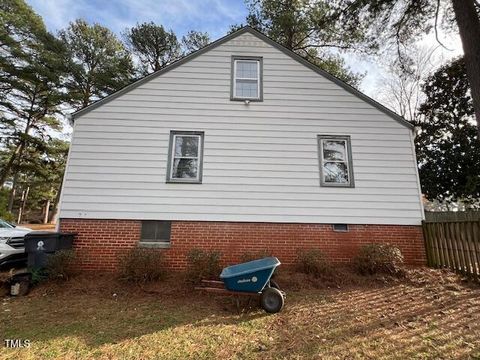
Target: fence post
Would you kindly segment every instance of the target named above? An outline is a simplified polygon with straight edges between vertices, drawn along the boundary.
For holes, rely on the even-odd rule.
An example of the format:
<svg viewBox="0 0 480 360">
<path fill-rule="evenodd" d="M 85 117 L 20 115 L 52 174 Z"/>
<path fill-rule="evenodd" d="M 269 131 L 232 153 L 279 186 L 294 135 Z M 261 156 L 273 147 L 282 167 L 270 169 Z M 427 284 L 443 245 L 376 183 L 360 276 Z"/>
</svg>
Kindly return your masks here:
<svg viewBox="0 0 480 360">
<path fill-rule="evenodd" d="M 431 246 L 431 243 L 429 235 L 428 223 L 426 223 L 423 219 L 422 221 L 422 227 L 424 240 L 424 244 L 427 258 L 427 265 L 431 267 L 435 267 L 434 260 L 433 262 L 432 256 L 433 250 Z"/>
</svg>

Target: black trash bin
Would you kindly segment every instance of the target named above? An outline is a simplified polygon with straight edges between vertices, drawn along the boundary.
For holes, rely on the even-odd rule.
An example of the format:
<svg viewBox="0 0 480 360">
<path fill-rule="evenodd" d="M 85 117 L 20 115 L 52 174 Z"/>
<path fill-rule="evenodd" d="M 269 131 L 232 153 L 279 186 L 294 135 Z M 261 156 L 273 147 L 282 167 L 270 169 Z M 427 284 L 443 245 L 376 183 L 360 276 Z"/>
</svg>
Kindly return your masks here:
<svg viewBox="0 0 480 360">
<path fill-rule="evenodd" d="M 75 235 L 74 233 L 48 232 L 43 231 L 38 231 L 34 232 L 31 232 L 25 235 L 25 250 L 28 256 L 27 264 L 29 268 L 40 268 L 45 267 L 48 257 L 49 256 L 59 250 L 70 249 L 72 248 Z"/>
</svg>

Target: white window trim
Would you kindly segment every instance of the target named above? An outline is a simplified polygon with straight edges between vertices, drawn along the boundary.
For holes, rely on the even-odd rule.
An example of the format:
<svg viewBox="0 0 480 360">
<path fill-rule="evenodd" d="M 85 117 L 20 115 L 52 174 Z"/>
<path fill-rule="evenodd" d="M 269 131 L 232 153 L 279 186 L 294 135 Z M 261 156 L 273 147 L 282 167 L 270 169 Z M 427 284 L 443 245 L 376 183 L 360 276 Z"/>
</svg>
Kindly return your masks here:
<svg viewBox="0 0 480 360">
<path fill-rule="evenodd" d="M 246 58 L 238 57 L 233 57 L 232 82 L 232 92 L 231 94 L 232 100 L 249 100 L 262 101 L 262 88 L 261 84 L 262 80 L 262 68 L 261 64 L 262 60 L 261 58 L 254 58 L 244 57 Z M 241 96 L 237 95 L 236 88 L 237 80 L 256 81 L 257 85 L 257 96 L 253 97 Z M 246 62 L 255 62 L 257 66 L 257 78 L 249 78 L 237 77 L 237 61 Z"/>
<path fill-rule="evenodd" d="M 353 164 L 351 150 L 351 141 L 350 136 L 340 135 L 318 135 L 319 162 L 320 172 L 320 185 L 323 187 L 355 187 L 354 182 L 353 168 Z M 324 165 L 327 162 L 342 163 L 346 164 L 348 177 L 348 182 L 344 183 L 329 182 L 325 182 Z M 324 159 L 323 145 L 324 141 L 328 141 L 329 140 L 340 141 L 344 142 L 345 146 L 345 160 L 328 160 Z"/>
<path fill-rule="evenodd" d="M 201 149 L 201 135 L 193 135 L 185 134 L 187 135 L 179 134 L 173 135 L 171 157 L 171 169 L 170 167 L 171 180 L 185 180 L 185 178 L 180 178 L 174 177 L 173 173 L 174 163 L 176 159 L 192 159 L 197 160 L 197 175 L 194 179 L 199 182 L 200 171 L 199 170 L 200 165 Z M 175 152 L 176 140 L 178 137 L 187 138 L 189 137 L 198 139 L 198 153 L 196 157 L 179 156 L 175 156 Z M 187 180 L 193 180 L 191 178 Z"/>
<path fill-rule="evenodd" d="M 203 143 L 203 133 L 184 131 L 186 132 L 178 131 L 172 131 L 171 138 L 169 146 L 169 166 L 167 176 L 167 182 L 174 183 L 201 183 L 202 179 Z M 182 178 L 174 177 L 174 165 L 175 159 L 190 159 L 197 160 L 197 172 L 195 178 Z M 190 137 L 198 139 L 198 152 L 197 156 L 175 156 L 175 149 L 176 141 L 177 137 Z"/>
</svg>

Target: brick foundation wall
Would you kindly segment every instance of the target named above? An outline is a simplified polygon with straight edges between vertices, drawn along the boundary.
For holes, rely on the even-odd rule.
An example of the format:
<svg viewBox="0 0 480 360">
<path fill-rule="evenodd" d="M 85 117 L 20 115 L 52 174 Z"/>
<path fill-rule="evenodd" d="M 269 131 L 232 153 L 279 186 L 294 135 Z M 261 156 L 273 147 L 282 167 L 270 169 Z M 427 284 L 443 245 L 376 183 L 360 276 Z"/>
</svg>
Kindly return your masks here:
<svg viewBox="0 0 480 360">
<path fill-rule="evenodd" d="M 330 224 L 263 223 L 206 222 L 192 221 L 172 221 L 171 236 L 171 248 L 162 250 L 169 268 L 176 270 L 186 269 L 186 256 L 193 247 L 221 251 L 223 264 L 237 263 L 243 253 L 266 251 L 278 257 L 283 264 L 290 265 L 295 262 L 297 248 L 318 248 L 333 262 L 349 262 L 361 245 L 369 243 L 388 243 L 398 246 L 402 252 L 408 265 L 424 265 L 426 261 L 421 226 L 387 225 L 349 225 L 349 232 L 334 232 Z M 74 245 L 78 255 L 78 267 L 83 270 L 92 270 L 115 271 L 118 263 L 118 257 L 133 247 L 137 246 L 140 237 L 141 221 L 132 220 L 60 219 L 60 231 L 78 233 Z"/>
</svg>

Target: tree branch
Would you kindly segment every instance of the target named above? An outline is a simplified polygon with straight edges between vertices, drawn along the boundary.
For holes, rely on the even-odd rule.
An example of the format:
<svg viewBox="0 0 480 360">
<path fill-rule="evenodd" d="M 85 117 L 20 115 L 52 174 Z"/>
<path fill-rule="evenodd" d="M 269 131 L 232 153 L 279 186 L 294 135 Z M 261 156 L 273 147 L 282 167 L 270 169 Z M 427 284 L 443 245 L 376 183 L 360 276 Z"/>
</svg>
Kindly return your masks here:
<svg viewBox="0 0 480 360">
<path fill-rule="evenodd" d="M 437 0 L 437 4 L 435 14 L 435 22 L 434 26 L 436 41 L 444 48 L 449 51 L 452 51 L 452 49 L 449 49 L 440 41 L 438 31 L 438 20 L 439 16 L 440 4 L 441 0 Z"/>
<path fill-rule="evenodd" d="M 347 45 L 329 44 L 309 44 L 304 46 L 295 48 L 294 50 L 305 50 L 309 48 L 324 48 L 328 47 L 342 49 L 351 49 L 352 47 Z"/>
<path fill-rule="evenodd" d="M 304 38 L 299 41 L 295 44 L 294 44 L 292 48 L 295 49 L 297 49 L 297 46 L 301 45 L 302 43 L 308 39 L 309 39 L 309 38 L 315 31 L 315 29 L 311 29 Z"/>
</svg>

